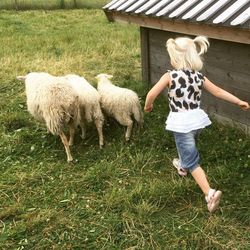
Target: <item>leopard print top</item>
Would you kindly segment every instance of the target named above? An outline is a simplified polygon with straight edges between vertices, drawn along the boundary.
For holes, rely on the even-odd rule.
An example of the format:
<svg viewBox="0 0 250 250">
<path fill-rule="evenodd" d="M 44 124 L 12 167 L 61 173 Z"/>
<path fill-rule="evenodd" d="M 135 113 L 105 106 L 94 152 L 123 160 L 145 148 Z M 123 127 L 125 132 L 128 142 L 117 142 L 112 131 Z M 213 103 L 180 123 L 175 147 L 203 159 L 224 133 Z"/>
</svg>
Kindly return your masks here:
<svg viewBox="0 0 250 250">
<path fill-rule="evenodd" d="M 204 76 L 199 72 L 192 70 L 173 70 L 169 71 L 171 78 L 171 85 L 168 91 L 168 97 L 170 110 L 173 112 L 181 112 L 195 109 L 200 108 L 200 104 L 202 88 L 204 81 Z"/>
</svg>

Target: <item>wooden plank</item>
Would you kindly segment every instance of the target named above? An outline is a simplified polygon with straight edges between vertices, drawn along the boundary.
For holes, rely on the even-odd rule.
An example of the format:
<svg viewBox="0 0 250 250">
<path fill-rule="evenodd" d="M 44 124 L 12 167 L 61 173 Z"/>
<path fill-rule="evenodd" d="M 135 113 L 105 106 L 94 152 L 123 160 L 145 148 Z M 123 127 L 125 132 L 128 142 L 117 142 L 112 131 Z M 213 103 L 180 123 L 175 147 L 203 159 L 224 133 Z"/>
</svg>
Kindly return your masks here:
<svg viewBox="0 0 250 250">
<path fill-rule="evenodd" d="M 161 79 L 162 73 L 154 71 L 154 72 L 151 73 L 150 78 L 150 83 L 153 85 L 157 83 L 158 80 L 159 82 L 160 77 Z"/>
<path fill-rule="evenodd" d="M 230 126 L 234 128 L 236 128 L 240 130 L 244 133 L 250 135 L 250 126 L 246 124 L 243 124 L 239 122 L 234 120 L 221 115 L 219 115 L 215 113 L 211 113 L 210 116 L 211 117 L 216 120 L 220 123 L 225 125 Z"/>
<path fill-rule="evenodd" d="M 150 64 L 150 70 L 151 68 L 150 75 L 150 82 L 151 84 L 155 84 L 161 77 L 163 74 L 167 72 L 167 69 L 171 69 L 171 66 L 167 64 L 166 65 L 162 65 Z"/>
<path fill-rule="evenodd" d="M 206 64 L 204 67 L 203 72 L 206 77 L 217 85 L 223 87 L 221 88 L 226 88 L 230 91 L 231 90 L 237 89 L 243 93 L 244 95 L 248 95 L 250 91 L 249 80 L 249 74 L 247 73 L 241 73 L 233 71 L 229 71 L 224 69 L 219 68 L 216 66 L 210 64 Z M 249 94 L 248 101 L 249 100 L 250 96 Z"/>
<path fill-rule="evenodd" d="M 243 44 L 238 44 L 229 42 L 225 42 L 220 40 L 210 39 L 210 43 L 211 45 L 204 57 L 204 61 L 205 65 L 208 64 L 213 65 L 216 67 L 230 71 L 233 71 L 246 74 L 247 73 L 249 73 L 249 79 L 250 77 L 250 50 L 249 45 Z"/>
<path fill-rule="evenodd" d="M 204 91 L 202 99 L 203 101 L 203 105 L 211 111 L 215 112 L 218 114 L 238 121 L 249 126 L 250 124 L 250 116 L 249 112 L 244 112 L 240 110 L 237 106 L 212 96 L 211 94 Z M 250 102 L 250 96 L 249 81 L 248 84 L 248 90 L 244 91 L 238 88 L 238 82 L 236 79 L 230 82 L 231 79 L 226 77 L 228 77 L 226 72 L 215 67 L 211 66 L 206 66 L 206 73 L 207 77 L 211 80 L 217 85 L 235 95 L 243 100 Z M 243 74 L 239 74 L 240 77 Z M 247 81 L 247 79 L 244 80 Z"/>
<path fill-rule="evenodd" d="M 230 41 L 241 43 L 250 44 L 250 33 L 248 29 L 243 29 L 232 27 L 215 26 L 206 24 L 198 23 L 189 23 L 171 19 L 170 20 L 166 19 L 160 19 L 152 17 L 144 17 L 138 16 L 126 15 L 122 13 L 112 12 L 106 12 L 107 17 L 111 20 L 120 21 L 125 21 L 129 23 L 134 23 L 139 25 L 145 27 L 167 31 L 174 32 L 178 31 L 180 33 L 191 35 L 203 35 L 212 38 L 221 40 Z"/>
<path fill-rule="evenodd" d="M 156 30 L 154 30 L 150 29 L 149 38 L 150 49 L 150 53 L 149 58 L 150 56 L 150 62 L 151 72 L 156 71 L 160 73 L 160 74 L 164 74 L 168 69 L 171 69 L 170 60 L 168 53 L 166 49 L 166 40 L 172 36 L 173 35 L 172 33 Z"/>
<path fill-rule="evenodd" d="M 208 92 L 204 90 L 202 93 L 201 107 L 208 111 L 209 113 L 213 113 L 214 112 L 218 114 L 228 118 L 250 126 L 250 116 L 249 112 L 242 111 L 238 106 L 225 101 L 220 99 L 213 96 Z"/>
<path fill-rule="evenodd" d="M 240 109 L 240 107 L 236 105 L 229 103 L 223 100 L 217 99 L 216 98 L 216 102 L 218 102 L 217 109 L 217 113 L 220 114 L 224 115 L 232 119 L 236 120 L 245 124 L 249 124 L 250 126 L 250 116 L 248 112 L 247 113 Z"/>
<path fill-rule="evenodd" d="M 221 82 L 225 82 L 231 85 L 230 90 L 238 89 L 248 94 L 249 89 L 250 70 L 250 51 L 248 45 L 240 44 L 239 43 L 237 47 L 234 43 L 226 43 L 222 41 L 215 40 L 211 40 L 211 46 L 208 51 L 205 57 L 204 64 L 204 72 L 207 77 L 213 77 L 210 79 L 216 83 Z M 168 69 L 172 68 L 170 67 L 170 61 L 165 45 L 166 40 L 170 37 L 175 37 L 179 34 L 155 30 L 150 30 L 149 36 L 150 52 L 150 63 L 157 65 L 169 65 Z M 164 73 L 164 69 L 160 72 Z"/>
<path fill-rule="evenodd" d="M 220 77 L 214 79 L 216 80 L 225 81 L 235 85 L 237 81 L 237 88 L 241 89 L 244 91 L 248 91 L 249 87 L 250 71 L 250 54 L 249 45 L 242 44 L 238 44 L 227 42 L 211 39 L 211 46 L 205 56 L 204 62 L 204 66 L 213 66 L 212 70 Z M 169 57 L 166 49 L 165 44 L 168 38 L 175 38 L 181 34 L 150 29 L 149 37 L 150 49 L 150 62 L 157 64 L 165 64 L 164 60 L 165 61 L 169 62 Z"/>
</svg>

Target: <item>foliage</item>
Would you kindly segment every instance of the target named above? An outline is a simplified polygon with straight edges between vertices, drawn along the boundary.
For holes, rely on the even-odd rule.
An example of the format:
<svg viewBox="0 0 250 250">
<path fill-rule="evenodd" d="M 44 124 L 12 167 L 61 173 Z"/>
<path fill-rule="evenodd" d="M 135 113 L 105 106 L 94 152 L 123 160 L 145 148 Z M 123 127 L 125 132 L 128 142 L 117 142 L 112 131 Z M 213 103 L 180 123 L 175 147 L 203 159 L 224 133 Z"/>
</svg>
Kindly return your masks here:
<svg viewBox="0 0 250 250">
<path fill-rule="evenodd" d="M 76 73 L 84 76 L 95 86 L 95 75 L 102 72 L 114 74 L 113 83 L 136 90 L 139 94 L 143 104 L 148 88 L 141 80 L 139 29 L 134 26 L 108 22 L 102 10 L 85 9 L 62 11 L 30 11 L 24 12 L 0 11 L 0 33 L 1 37 L 0 56 L 1 69 L 0 74 L 0 150 L 0 249 L 166 249 L 250 249 L 248 200 L 250 187 L 249 176 L 250 139 L 236 129 L 220 125 L 215 122 L 201 136 L 199 144 L 202 161 L 213 187 L 222 189 L 224 194 L 220 210 L 211 216 L 207 211 L 203 195 L 190 177 L 180 178 L 172 166 L 171 161 L 176 155 L 175 146 L 171 134 L 164 131 L 164 124 L 168 107 L 162 96 L 155 102 L 155 110 L 150 114 L 146 114 L 144 128 L 139 131 L 135 129 L 130 143 L 124 141 L 124 129 L 113 121 L 107 121 L 104 132 L 106 143 L 104 149 L 99 150 L 97 133 L 93 126 L 88 126 L 87 137 L 83 142 L 78 136 L 71 152 L 76 161 L 71 165 L 67 164 L 64 149 L 59 139 L 47 133 L 45 128 L 31 117 L 27 111 L 24 85 L 14 78 L 18 75 L 23 75 L 30 71 L 44 71 L 57 75 Z"/>
</svg>

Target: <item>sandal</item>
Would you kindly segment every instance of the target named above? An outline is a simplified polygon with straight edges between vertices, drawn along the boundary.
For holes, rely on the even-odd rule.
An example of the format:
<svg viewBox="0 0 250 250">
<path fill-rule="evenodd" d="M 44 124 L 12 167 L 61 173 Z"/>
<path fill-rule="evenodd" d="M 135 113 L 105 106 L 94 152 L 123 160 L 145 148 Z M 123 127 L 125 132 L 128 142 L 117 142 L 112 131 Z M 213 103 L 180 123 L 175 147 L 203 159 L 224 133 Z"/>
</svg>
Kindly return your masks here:
<svg viewBox="0 0 250 250">
<path fill-rule="evenodd" d="M 214 212 L 218 207 L 219 205 L 222 194 L 223 193 L 219 190 L 210 189 L 208 194 L 205 198 L 207 202 L 207 206 L 210 213 Z"/>
<path fill-rule="evenodd" d="M 180 160 L 178 158 L 174 158 L 172 163 L 173 163 L 174 166 L 177 170 L 179 175 L 182 176 L 187 176 L 187 172 L 188 173 L 185 169 L 180 166 Z"/>
</svg>

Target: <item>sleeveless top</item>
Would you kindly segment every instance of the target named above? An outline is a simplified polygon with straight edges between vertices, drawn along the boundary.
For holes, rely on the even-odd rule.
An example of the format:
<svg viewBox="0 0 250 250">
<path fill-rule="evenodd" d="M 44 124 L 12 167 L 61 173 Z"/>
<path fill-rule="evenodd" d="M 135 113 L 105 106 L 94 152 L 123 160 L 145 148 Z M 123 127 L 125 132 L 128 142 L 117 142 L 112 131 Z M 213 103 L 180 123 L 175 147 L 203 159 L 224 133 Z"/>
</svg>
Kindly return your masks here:
<svg viewBox="0 0 250 250">
<path fill-rule="evenodd" d="M 184 69 L 186 70 L 176 70 L 168 71 L 170 75 L 171 81 L 171 85 L 168 91 L 168 97 L 170 112 L 166 121 L 166 129 L 177 132 L 186 133 L 198 129 L 203 128 L 211 124 L 211 122 L 207 114 L 200 108 L 200 104 L 202 91 L 202 87 L 204 82 L 204 78 L 203 74 L 197 71 Z"/>
</svg>

